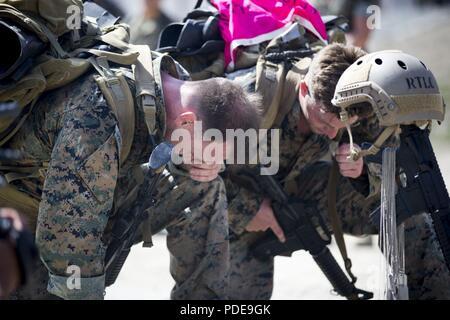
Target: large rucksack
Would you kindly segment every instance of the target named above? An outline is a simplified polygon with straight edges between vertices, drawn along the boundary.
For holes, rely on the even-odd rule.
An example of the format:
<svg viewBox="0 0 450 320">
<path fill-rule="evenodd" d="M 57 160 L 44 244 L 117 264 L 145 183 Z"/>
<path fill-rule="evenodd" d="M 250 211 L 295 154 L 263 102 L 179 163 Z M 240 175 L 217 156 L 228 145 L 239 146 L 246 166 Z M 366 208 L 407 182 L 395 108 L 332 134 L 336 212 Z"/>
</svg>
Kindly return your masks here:
<svg viewBox="0 0 450 320">
<path fill-rule="evenodd" d="M 0 32 L 3 32 L 1 39 L 9 44 L 2 47 L 0 67 L 0 102 L 16 101 L 20 109 L 20 114 L 16 117 L 0 119 L 0 146 L 4 145 L 20 128 L 34 108 L 38 106 L 37 102 L 44 92 L 62 87 L 70 83 L 91 71 L 96 70 L 95 79 L 105 98 L 118 119 L 118 126 L 121 134 L 120 163 L 124 163 L 130 151 L 135 131 L 135 100 L 142 106 L 150 134 L 155 131 L 155 92 L 152 65 L 152 54 L 148 46 L 136 46 L 129 44 L 129 29 L 127 25 L 118 23 L 118 19 L 112 16 L 93 2 L 84 2 L 77 0 L 0 0 Z M 23 213 L 34 213 L 38 211 L 39 200 L 18 190 L 11 182 L 22 179 L 45 177 L 46 164 L 37 167 L 9 166 L 0 163 L 0 168 L 8 185 L 0 190 L 0 203 L 19 209 Z M 136 88 L 131 89 L 120 67 L 132 68 Z M 75 28 L 67 22 L 75 22 L 77 11 L 81 14 L 81 28 Z"/>
<path fill-rule="evenodd" d="M 15 70 L 8 70 L 8 66 L 1 66 L 0 71 L 0 102 L 16 101 L 22 111 L 18 117 L 0 120 L 0 146 L 9 140 L 19 129 L 32 110 L 42 93 L 65 86 L 94 68 L 97 72 L 96 80 L 102 92 L 118 118 L 122 136 L 121 163 L 125 161 L 130 150 L 134 131 L 134 99 L 135 93 L 130 91 L 123 73 L 112 68 L 111 65 L 134 67 L 141 76 L 146 65 L 152 64 L 149 49 L 144 46 L 134 46 L 129 44 L 130 33 L 128 25 L 117 23 L 118 19 L 112 16 L 105 19 L 107 12 L 91 2 L 86 2 L 84 6 L 81 0 L 0 0 L 0 28 L 14 44 L 17 50 L 12 47 L 3 49 L 2 55 L 8 56 L 12 69 L 15 63 L 19 63 L 22 67 Z M 147 84 L 142 80 L 138 84 L 139 94 L 151 95 L 151 88 L 141 88 Z M 77 27 L 76 20 L 79 12 L 81 25 Z M 100 17 L 89 15 L 97 11 L 101 13 Z M 147 63 L 137 66 L 146 58 Z"/>
</svg>

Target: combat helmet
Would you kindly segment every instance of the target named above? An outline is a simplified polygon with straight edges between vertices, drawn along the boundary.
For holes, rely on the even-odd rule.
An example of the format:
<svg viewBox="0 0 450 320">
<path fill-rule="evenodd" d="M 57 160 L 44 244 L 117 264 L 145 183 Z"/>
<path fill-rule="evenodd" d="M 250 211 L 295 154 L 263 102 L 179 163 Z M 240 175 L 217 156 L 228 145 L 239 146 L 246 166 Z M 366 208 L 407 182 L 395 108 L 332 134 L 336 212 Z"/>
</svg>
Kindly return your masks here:
<svg viewBox="0 0 450 320">
<path fill-rule="evenodd" d="M 401 125 L 409 125 L 414 124 L 421 126 L 428 124 L 433 120 L 443 121 L 445 114 L 445 104 L 434 76 L 424 63 L 415 57 L 400 51 L 389 50 L 377 52 L 363 56 L 348 68 L 342 75 L 336 87 L 332 104 L 341 109 L 340 118 L 347 125 L 352 147 L 352 153 L 354 158 L 378 153 L 383 143 L 396 132 Z M 350 127 L 348 123 L 349 111 L 354 105 L 370 104 L 379 122 L 380 126 L 385 128 L 369 150 L 358 151 L 353 148 L 353 144 Z"/>
</svg>

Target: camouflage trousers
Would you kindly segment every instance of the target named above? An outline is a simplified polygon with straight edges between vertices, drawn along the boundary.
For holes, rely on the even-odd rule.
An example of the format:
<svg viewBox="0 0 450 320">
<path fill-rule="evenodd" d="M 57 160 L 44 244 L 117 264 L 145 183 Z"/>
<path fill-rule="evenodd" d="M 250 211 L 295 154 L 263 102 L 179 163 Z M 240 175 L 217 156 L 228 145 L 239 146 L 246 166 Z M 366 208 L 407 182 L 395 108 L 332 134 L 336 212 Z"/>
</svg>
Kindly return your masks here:
<svg viewBox="0 0 450 320">
<path fill-rule="evenodd" d="M 9 143 L 8 147 L 23 150 L 24 160 L 13 164 L 20 168 L 37 166 L 44 162 L 48 164 L 46 172 L 40 175 L 33 175 L 11 182 L 15 187 L 36 199 L 42 198 L 35 213 L 26 212 L 32 227 L 35 231 L 42 262 L 37 268 L 30 284 L 15 294 L 14 299 L 53 299 L 57 296 L 66 299 L 102 299 L 105 291 L 105 277 L 104 262 L 110 223 L 116 211 L 124 204 L 129 192 L 136 187 L 130 170 L 119 168 L 117 126 L 116 118 L 92 79 L 83 78 L 62 89 L 54 91 L 42 97 L 32 113 L 20 130 Z M 210 299 L 225 298 L 229 257 L 228 236 L 228 225 L 224 184 L 220 178 L 209 183 L 198 183 L 186 177 L 179 177 L 174 188 L 168 176 L 158 186 L 157 206 L 152 211 L 152 230 L 155 232 L 166 227 L 169 231 L 168 246 L 171 253 L 171 272 L 176 282 L 172 295 L 173 299 L 185 299 L 189 298 Z M 74 286 L 69 288 L 68 283 L 75 271 L 68 271 L 71 266 L 79 267 L 81 287 Z M 0 206 L 12 206 L 8 199 L 0 189 Z M 133 150 L 138 154 L 145 148 L 138 144 Z M 148 141 L 146 132 L 143 139 L 135 136 L 135 141 Z M 138 160 L 131 168 L 140 167 Z"/>
<path fill-rule="evenodd" d="M 446 265 L 429 214 L 423 214 L 408 219 L 405 223 L 405 241 L 406 269 L 408 281 L 410 299 L 450 299 L 450 273 Z M 249 247 L 260 238 L 261 234 L 245 232 L 240 235 L 231 234 L 230 247 L 230 254 L 231 258 L 229 295 L 231 299 L 267 300 L 271 298 L 273 288 L 274 260 L 261 261 L 253 257 Z M 367 199 L 355 190 L 348 179 L 341 177 L 338 184 L 337 203 L 337 209 L 345 233 L 358 236 L 365 234 L 372 234 L 376 232 L 369 224 L 369 214 L 379 203 L 379 198 Z M 330 166 L 328 162 L 319 162 L 305 168 L 300 176 L 290 186 L 291 194 L 296 196 L 309 203 L 313 202 L 327 223 L 327 188 Z"/>
</svg>

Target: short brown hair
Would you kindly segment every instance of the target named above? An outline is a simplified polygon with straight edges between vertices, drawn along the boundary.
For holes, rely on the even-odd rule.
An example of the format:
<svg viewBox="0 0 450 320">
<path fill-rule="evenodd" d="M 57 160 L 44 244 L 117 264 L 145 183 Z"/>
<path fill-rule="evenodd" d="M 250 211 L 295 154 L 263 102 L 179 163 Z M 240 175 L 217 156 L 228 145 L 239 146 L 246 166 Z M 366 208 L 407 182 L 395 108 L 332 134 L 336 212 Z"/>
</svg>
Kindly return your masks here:
<svg viewBox="0 0 450 320">
<path fill-rule="evenodd" d="M 348 45 L 344 45 L 336 43 L 325 47 L 317 53 L 313 60 L 310 71 L 310 77 L 308 85 L 310 88 L 312 96 L 316 101 L 322 104 L 327 112 L 339 114 L 340 109 L 332 105 L 331 101 L 333 98 L 337 83 L 344 71 L 361 57 L 367 54 L 365 51 L 357 47 Z"/>
<path fill-rule="evenodd" d="M 198 113 L 199 117 L 204 123 L 205 130 L 213 128 L 218 130 L 225 134 L 227 129 L 242 129 L 245 131 L 248 129 L 259 129 L 262 117 L 262 101 L 259 94 L 248 92 L 241 86 L 237 83 L 224 78 L 212 78 L 198 82 L 198 88 L 197 92 L 198 100 Z"/>
</svg>

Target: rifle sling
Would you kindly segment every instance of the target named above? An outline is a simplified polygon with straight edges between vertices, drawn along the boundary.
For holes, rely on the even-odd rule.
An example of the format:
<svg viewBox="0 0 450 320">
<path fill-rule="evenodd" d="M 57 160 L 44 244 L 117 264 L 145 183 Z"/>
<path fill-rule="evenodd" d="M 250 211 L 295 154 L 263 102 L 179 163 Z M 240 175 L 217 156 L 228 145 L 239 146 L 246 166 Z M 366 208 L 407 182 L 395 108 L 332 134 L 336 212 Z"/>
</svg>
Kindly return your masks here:
<svg viewBox="0 0 450 320">
<path fill-rule="evenodd" d="M 348 256 L 344 237 L 341 223 L 338 214 L 336 206 L 337 202 L 337 185 L 339 174 L 339 169 L 338 164 L 334 159 L 333 161 L 327 186 L 328 202 L 328 215 L 329 219 L 335 238 L 338 247 L 342 257 L 344 261 L 345 268 L 352 281 L 353 284 L 356 283 L 357 278 L 353 274 L 351 270 L 352 266 L 352 261 Z"/>
</svg>

